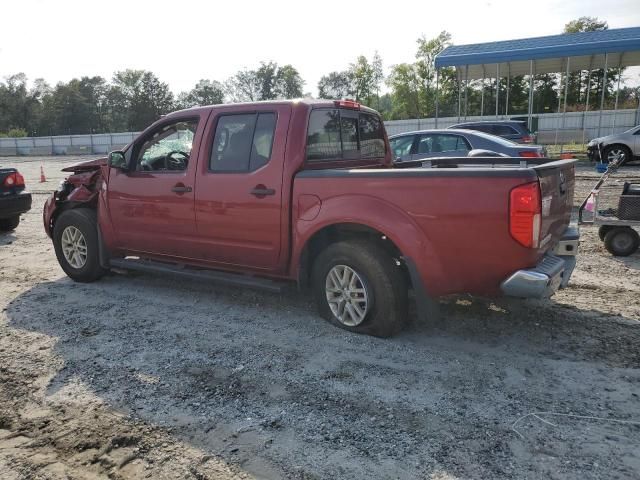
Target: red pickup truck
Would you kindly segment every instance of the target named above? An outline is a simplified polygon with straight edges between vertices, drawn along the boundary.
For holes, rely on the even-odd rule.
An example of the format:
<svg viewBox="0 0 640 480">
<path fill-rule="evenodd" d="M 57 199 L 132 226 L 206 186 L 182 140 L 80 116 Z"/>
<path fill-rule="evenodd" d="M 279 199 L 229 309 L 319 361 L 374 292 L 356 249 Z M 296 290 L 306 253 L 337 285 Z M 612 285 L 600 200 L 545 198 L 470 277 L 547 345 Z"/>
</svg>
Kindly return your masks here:
<svg viewBox="0 0 640 480">
<path fill-rule="evenodd" d="M 44 229 L 52 239 L 60 266 L 74 281 L 94 281 L 111 269 L 134 269 L 183 275 L 276 289 L 287 279 L 311 288 L 322 316 L 343 329 L 387 337 L 402 328 L 407 316 L 408 290 L 414 290 L 419 315 L 427 315 L 436 297 L 461 292 L 492 296 L 545 297 L 566 285 L 573 270 L 578 243 L 577 230 L 569 227 L 574 185 L 574 166 L 571 161 L 495 158 L 430 159 L 428 164 L 394 169 L 384 125 L 376 112 L 351 101 L 279 101 L 202 107 L 172 113 L 157 121 L 122 151 L 111 152 L 109 158 L 88 162 L 64 169 L 73 173 L 44 204 Z"/>
</svg>

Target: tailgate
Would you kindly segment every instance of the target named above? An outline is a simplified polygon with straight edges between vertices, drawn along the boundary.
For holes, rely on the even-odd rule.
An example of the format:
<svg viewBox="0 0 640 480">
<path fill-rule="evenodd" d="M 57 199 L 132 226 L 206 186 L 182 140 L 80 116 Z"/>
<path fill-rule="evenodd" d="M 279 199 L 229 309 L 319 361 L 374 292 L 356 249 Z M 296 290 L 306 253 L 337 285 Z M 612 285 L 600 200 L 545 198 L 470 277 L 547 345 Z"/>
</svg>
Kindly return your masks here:
<svg viewBox="0 0 640 480">
<path fill-rule="evenodd" d="M 542 209 L 540 239 L 540 248 L 546 251 L 554 247 L 570 223 L 573 205 L 575 181 L 575 160 L 561 160 L 551 162 L 534 167 L 540 182 Z"/>
</svg>

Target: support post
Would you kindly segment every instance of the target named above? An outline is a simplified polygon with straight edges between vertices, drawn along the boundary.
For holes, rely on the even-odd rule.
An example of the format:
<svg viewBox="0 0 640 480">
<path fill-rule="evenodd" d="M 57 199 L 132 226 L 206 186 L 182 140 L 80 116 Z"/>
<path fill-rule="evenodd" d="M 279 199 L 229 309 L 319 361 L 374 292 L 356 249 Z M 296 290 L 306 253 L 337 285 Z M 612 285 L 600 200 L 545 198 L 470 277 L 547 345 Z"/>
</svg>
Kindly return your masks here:
<svg viewBox="0 0 640 480">
<path fill-rule="evenodd" d="M 456 67 L 457 74 L 458 92 L 458 111 L 457 120 L 458 124 L 460 122 L 461 112 L 461 92 L 462 94 L 461 87 L 461 74 L 460 70 Z"/>
<path fill-rule="evenodd" d="M 589 103 L 591 84 L 592 71 L 593 63 L 593 54 L 590 59 L 590 62 L 588 74 L 587 89 L 586 93 L 585 106 L 583 113 L 582 120 L 582 144 L 586 143 L 585 142 L 586 130 L 585 125 L 586 119 L 586 115 L 589 109 L 590 104 Z"/>
<path fill-rule="evenodd" d="M 465 68 L 465 86 L 464 101 L 465 105 L 464 110 L 464 117 L 465 121 L 467 120 L 468 112 L 468 65 L 466 65 Z"/>
<path fill-rule="evenodd" d="M 601 135 L 602 119 L 606 89 L 607 76 L 608 62 L 608 53 L 605 53 L 604 62 L 604 69 L 602 87 L 601 95 L 600 110 L 598 124 L 598 137 L 602 136 Z"/>
<path fill-rule="evenodd" d="M 533 83 L 534 77 L 533 64 L 533 60 L 530 60 L 529 84 L 528 112 L 528 127 L 531 132 L 532 128 L 533 94 Z"/>
<path fill-rule="evenodd" d="M 558 124 L 562 103 L 562 95 L 563 81 L 564 67 L 560 73 L 560 79 L 558 87 L 558 104 L 556 122 L 555 135 L 554 146 L 557 146 L 558 142 L 559 127 Z"/>
<path fill-rule="evenodd" d="M 498 62 L 496 65 L 496 93 L 495 110 L 495 114 L 497 120 L 498 118 L 499 109 L 499 105 L 500 75 L 500 65 Z"/>
<path fill-rule="evenodd" d="M 612 126 L 611 135 L 615 133 L 616 120 L 619 97 L 620 84 L 621 76 L 621 72 L 622 58 L 625 52 L 621 52 L 620 54 L 618 66 L 618 79 L 617 83 L 615 100 L 614 109 L 614 113 Z"/>
<path fill-rule="evenodd" d="M 508 117 L 509 101 L 510 80 L 510 72 L 511 74 L 510 66 L 510 62 L 508 62 L 507 67 L 508 65 L 507 80 L 506 90 L 505 111 L 505 116 Z"/>
<path fill-rule="evenodd" d="M 484 114 L 484 104 L 485 84 L 485 67 L 483 63 L 482 67 L 483 73 L 482 79 L 481 96 L 481 109 L 480 116 L 482 117 Z"/>
<path fill-rule="evenodd" d="M 435 126 L 436 130 L 438 128 L 439 106 L 439 68 L 436 68 L 436 82 L 435 103 Z"/>
<path fill-rule="evenodd" d="M 570 57 L 567 57 L 566 64 L 565 82 L 564 101 L 562 121 L 562 125 L 563 135 L 565 130 L 566 122 L 566 111 L 567 107 L 568 87 L 568 78 L 570 67 Z M 564 144 L 564 140 L 561 145 L 560 153 L 562 156 Z"/>
</svg>

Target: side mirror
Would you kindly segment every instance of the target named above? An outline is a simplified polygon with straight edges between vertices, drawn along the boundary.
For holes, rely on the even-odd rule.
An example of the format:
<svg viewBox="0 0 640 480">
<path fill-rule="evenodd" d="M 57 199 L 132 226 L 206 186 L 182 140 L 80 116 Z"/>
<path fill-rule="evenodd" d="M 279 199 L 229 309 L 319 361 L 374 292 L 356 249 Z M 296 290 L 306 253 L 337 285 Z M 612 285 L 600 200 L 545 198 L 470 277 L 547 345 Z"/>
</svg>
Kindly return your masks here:
<svg viewBox="0 0 640 480">
<path fill-rule="evenodd" d="M 109 155 L 108 163 L 109 167 L 125 171 L 128 169 L 127 161 L 124 152 L 120 151 L 112 151 Z"/>
</svg>

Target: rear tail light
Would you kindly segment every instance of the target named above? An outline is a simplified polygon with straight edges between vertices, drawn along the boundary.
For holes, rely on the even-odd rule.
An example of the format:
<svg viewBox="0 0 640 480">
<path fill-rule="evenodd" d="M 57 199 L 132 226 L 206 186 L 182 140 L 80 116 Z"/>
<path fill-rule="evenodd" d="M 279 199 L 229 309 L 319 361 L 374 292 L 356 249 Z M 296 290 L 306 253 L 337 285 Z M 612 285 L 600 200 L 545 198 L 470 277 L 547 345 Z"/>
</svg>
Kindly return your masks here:
<svg viewBox="0 0 640 480">
<path fill-rule="evenodd" d="M 533 143 L 534 140 L 532 136 L 527 135 L 522 137 L 522 142 L 525 143 Z"/>
<path fill-rule="evenodd" d="M 347 108 L 351 109 L 360 110 L 361 106 L 361 104 L 355 101 L 351 100 L 338 100 L 333 103 L 338 107 L 341 108 Z"/>
<path fill-rule="evenodd" d="M 538 151 L 519 151 L 519 155 L 520 157 L 529 158 L 540 158 L 542 157 L 542 153 Z"/>
<path fill-rule="evenodd" d="M 13 172 L 6 176 L 3 182 L 3 186 L 8 188 L 17 187 L 25 187 L 24 177 L 20 173 L 16 172 Z"/>
<path fill-rule="evenodd" d="M 539 245 L 539 241 L 541 221 L 541 198 L 539 184 L 538 182 L 532 182 L 513 188 L 510 193 L 509 216 L 509 228 L 511 236 L 519 243 L 524 246 L 530 248 L 537 248 Z"/>
</svg>

